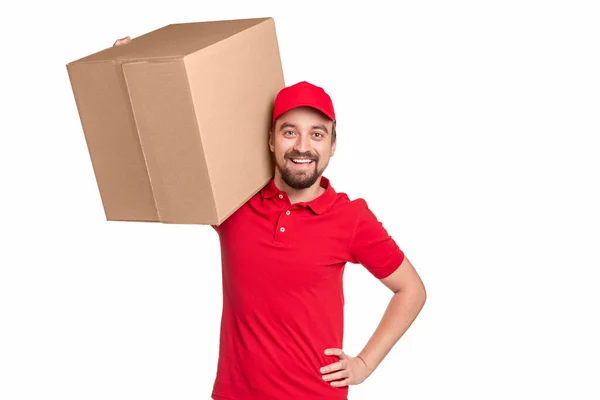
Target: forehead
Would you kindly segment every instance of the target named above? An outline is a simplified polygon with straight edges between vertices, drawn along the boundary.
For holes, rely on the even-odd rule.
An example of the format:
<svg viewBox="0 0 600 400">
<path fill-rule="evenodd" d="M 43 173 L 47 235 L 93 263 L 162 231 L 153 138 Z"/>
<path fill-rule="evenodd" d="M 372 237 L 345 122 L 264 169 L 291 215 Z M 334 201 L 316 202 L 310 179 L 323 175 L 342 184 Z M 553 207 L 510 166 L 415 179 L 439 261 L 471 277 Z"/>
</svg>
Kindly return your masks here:
<svg viewBox="0 0 600 400">
<path fill-rule="evenodd" d="M 316 125 L 324 125 L 329 130 L 331 130 L 332 121 L 323 113 L 311 107 L 298 107 L 284 113 L 277 119 L 276 124 L 277 130 L 284 123 L 289 123 L 301 127 L 310 127 Z"/>
</svg>

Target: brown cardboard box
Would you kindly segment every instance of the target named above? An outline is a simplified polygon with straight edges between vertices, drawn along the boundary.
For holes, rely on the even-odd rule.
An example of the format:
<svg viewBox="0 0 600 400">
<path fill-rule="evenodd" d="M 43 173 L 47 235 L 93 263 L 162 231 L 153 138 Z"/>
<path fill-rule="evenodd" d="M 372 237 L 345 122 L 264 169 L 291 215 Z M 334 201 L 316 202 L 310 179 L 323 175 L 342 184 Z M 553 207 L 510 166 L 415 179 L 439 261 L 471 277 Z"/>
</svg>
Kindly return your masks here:
<svg viewBox="0 0 600 400">
<path fill-rule="evenodd" d="M 133 39 L 129 44 L 111 47 L 67 64 L 67 69 L 96 179 L 107 220 L 219 225 L 267 182 L 274 172 L 267 141 L 273 102 L 278 91 L 285 86 L 274 20 L 270 18 L 249 19 L 172 24 Z"/>
</svg>

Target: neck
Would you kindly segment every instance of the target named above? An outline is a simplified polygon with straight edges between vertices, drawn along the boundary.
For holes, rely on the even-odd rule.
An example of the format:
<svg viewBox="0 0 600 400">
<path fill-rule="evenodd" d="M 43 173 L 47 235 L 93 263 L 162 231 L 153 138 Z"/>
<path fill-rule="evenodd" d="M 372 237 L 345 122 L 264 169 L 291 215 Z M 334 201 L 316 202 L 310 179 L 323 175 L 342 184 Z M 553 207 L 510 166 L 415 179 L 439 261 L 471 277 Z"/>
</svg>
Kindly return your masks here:
<svg viewBox="0 0 600 400">
<path fill-rule="evenodd" d="M 283 191 L 287 194 L 289 199 L 292 204 L 300 202 L 308 202 L 313 200 L 322 194 L 326 190 L 320 185 L 321 181 L 321 177 L 319 177 L 313 185 L 305 189 L 296 189 L 291 187 L 283 181 L 279 171 L 275 171 L 274 182 L 276 186 L 279 190 Z"/>
</svg>

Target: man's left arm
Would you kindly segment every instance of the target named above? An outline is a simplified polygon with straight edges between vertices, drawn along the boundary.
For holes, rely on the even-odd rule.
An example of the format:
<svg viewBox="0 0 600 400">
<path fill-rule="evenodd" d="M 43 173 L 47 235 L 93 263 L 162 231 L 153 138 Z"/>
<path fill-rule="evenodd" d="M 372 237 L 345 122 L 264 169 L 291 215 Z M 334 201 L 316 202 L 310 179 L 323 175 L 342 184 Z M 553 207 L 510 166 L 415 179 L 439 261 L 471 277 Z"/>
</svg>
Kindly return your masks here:
<svg viewBox="0 0 600 400">
<path fill-rule="evenodd" d="M 423 282 L 410 261 L 405 256 L 400 266 L 388 276 L 379 280 L 394 293 L 376 329 L 363 349 L 355 358 L 345 354 L 342 349 L 326 349 L 325 354 L 338 356 L 340 361 L 320 369 L 325 381 L 331 381 L 331 385 L 337 387 L 360 384 L 371 375 L 412 324 L 424 306 L 426 299 L 426 292 Z"/>
<path fill-rule="evenodd" d="M 405 333 L 412 324 L 425 304 L 426 298 L 426 291 L 423 283 L 411 262 L 405 256 L 401 265 L 390 276 L 379 280 L 393 292 L 392 297 L 377 328 L 364 348 L 358 355 L 365 363 L 370 374 L 375 370 L 393 347 Z"/>
<path fill-rule="evenodd" d="M 325 350 L 325 354 L 338 357 L 339 361 L 321 368 L 321 372 L 325 381 L 330 382 L 331 386 L 340 387 L 350 385 L 356 385 L 365 381 L 375 370 L 416 319 L 424 305 L 427 295 L 423 282 L 406 255 L 399 267 L 387 277 L 379 280 L 394 293 L 375 331 L 361 352 L 355 357 L 349 356 L 341 349 L 332 348 Z"/>
<path fill-rule="evenodd" d="M 342 349 L 333 348 L 325 349 L 325 354 L 336 356 L 340 360 L 321 369 L 324 380 L 337 387 L 361 383 L 376 369 L 392 348 L 410 327 L 423 307 L 426 299 L 426 293 L 424 284 L 410 261 L 371 210 L 363 198 L 355 203 L 360 207 L 356 226 L 350 247 L 349 262 L 361 264 L 394 293 L 375 331 L 361 352 L 355 357 L 348 356 Z"/>
</svg>

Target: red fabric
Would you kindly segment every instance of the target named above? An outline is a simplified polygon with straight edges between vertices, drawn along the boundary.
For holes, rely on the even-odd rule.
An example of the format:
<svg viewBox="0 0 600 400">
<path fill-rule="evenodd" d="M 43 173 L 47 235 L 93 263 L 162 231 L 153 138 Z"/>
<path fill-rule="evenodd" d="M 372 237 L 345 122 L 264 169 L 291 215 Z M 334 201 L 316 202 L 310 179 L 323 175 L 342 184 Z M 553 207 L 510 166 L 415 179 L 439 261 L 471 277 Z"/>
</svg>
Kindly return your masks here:
<svg viewBox="0 0 600 400">
<path fill-rule="evenodd" d="M 212 398 L 218 400 L 347 400 L 348 387 L 336 388 L 323 380 L 320 368 L 338 360 L 335 356 L 324 356 L 324 349 L 332 347 L 343 348 L 343 271 L 347 262 L 361 263 L 377 278 L 387 277 L 402 263 L 404 254 L 372 213 L 363 199 L 351 201 L 345 193 L 335 193 L 327 178 L 321 177 L 321 185 L 327 190 L 312 202 L 291 204 L 285 192 L 279 191 L 272 180 L 260 191 L 216 229 L 220 237 L 222 260 L 223 300 L 218 367 Z"/>
<path fill-rule="evenodd" d="M 272 119 L 273 124 L 280 115 L 287 111 L 300 106 L 309 106 L 323 112 L 326 116 L 335 121 L 335 113 L 333 104 L 329 95 L 320 87 L 304 81 L 298 83 L 282 89 L 277 95 L 274 104 Z"/>
</svg>

